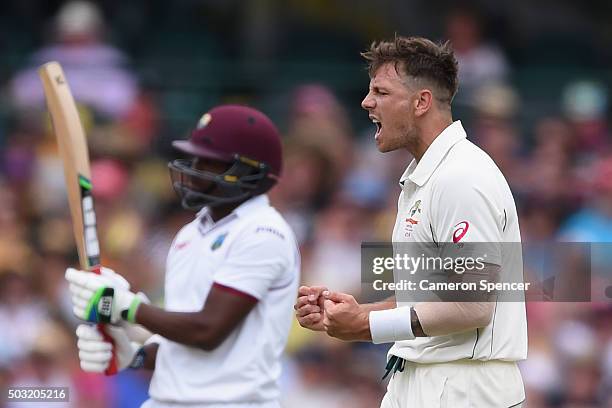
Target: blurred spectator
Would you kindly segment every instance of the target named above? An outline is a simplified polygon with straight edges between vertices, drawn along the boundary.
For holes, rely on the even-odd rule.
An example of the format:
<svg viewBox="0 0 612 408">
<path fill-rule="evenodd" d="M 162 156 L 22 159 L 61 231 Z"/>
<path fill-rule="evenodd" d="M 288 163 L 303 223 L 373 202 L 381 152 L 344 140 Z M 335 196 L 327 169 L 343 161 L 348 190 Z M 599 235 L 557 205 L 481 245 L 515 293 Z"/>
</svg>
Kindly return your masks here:
<svg viewBox="0 0 612 408">
<path fill-rule="evenodd" d="M 380 358 L 384 358 L 384 347 L 342 343 L 320 337 L 317 342 L 305 347 L 295 355 L 294 362 L 286 371 L 290 377 L 284 393 L 283 406 L 294 408 L 306 408 L 318 405 L 323 405 L 330 408 L 352 407 L 357 408 L 370 408 L 379 405 L 384 393 L 384 387 L 380 380 L 379 372 L 372 368 Z"/>
<path fill-rule="evenodd" d="M 568 84 L 563 91 L 562 98 L 562 106 L 563 110 L 573 127 L 577 137 L 575 148 L 584 154 L 591 155 L 610 148 L 610 136 L 609 126 L 605 116 L 609 107 L 608 92 L 604 85 L 595 81 L 581 80 Z"/>
<path fill-rule="evenodd" d="M 44 103 L 42 88 L 37 73 L 37 66 L 50 61 L 58 61 L 62 64 L 76 100 L 91 107 L 99 114 L 109 118 L 118 118 L 126 115 L 135 103 L 138 92 L 137 79 L 125 66 L 128 58 L 120 51 L 102 40 L 105 28 L 103 16 L 95 4 L 87 1 L 77 0 L 64 4 L 55 18 L 55 43 L 44 47 L 33 54 L 30 59 L 31 66 L 16 74 L 11 84 L 12 97 L 16 106 L 21 109 L 41 108 Z"/>
<path fill-rule="evenodd" d="M 559 369 L 556 365 L 554 356 L 548 350 L 539 348 L 530 341 L 530 349 L 528 359 L 519 364 L 526 389 L 526 398 L 525 407 L 547 407 L 550 395 L 558 393 L 561 386 L 560 382 L 562 377 L 559 373 Z"/>
<path fill-rule="evenodd" d="M 271 201 L 283 214 L 295 232 L 298 242 L 302 244 L 308 242 L 312 239 L 312 226 L 314 213 L 326 204 L 334 188 L 333 164 L 330 157 L 318 146 L 306 145 L 298 142 L 294 143 L 289 142 L 285 147 L 283 171 L 282 177 L 276 188 L 270 192 Z"/>
<path fill-rule="evenodd" d="M 323 284 L 334 290 L 341 291 L 345 293 L 359 293 L 361 289 L 361 270 L 360 243 L 364 240 L 371 225 L 371 218 L 364 215 L 367 211 L 363 210 L 354 203 L 339 198 L 317 216 L 309 262 L 304 263 L 302 268 L 303 272 L 302 280 L 308 285 L 318 285 Z"/>
<path fill-rule="evenodd" d="M 509 72 L 509 66 L 501 49 L 495 45 L 486 41 L 482 34 L 482 26 L 478 16 L 474 11 L 467 9 L 460 9 L 453 12 L 447 17 L 446 36 L 450 41 L 454 49 L 456 58 L 459 64 L 459 82 L 461 86 L 456 101 L 460 103 L 473 104 L 473 95 L 479 86 L 492 82 L 497 83 L 502 82 L 506 79 Z"/>
<path fill-rule="evenodd" d="M 340 195 L 362 207 L 372 210 L 382 210 L 386 205 L 386 199 L 389 192 L 397 193 L 395 187 L 399 188 L 399 179 L 411 157 L 407 152 L 391 152 L 382 156 L 374 147 L 373 130 L 370 130 L 365 136 L 365 140 L 355 143 L 353 160 L 350 171 L 346 175 L 340 188 Z"/>
<path fill-rule="evenodd" d="M 475 103 L 475 117 L 473 121 L 471 134 L 475 135 L 473 141 L 489 154 L 511 184 L 516 184 L 521 180 L 523 169 L 523 161 L 519 154 L 522 147 L 522 140 L 515 124 L 519 101 L 517 93 L 510 87 L 497 83 L 490 83 L 483 85 L 475 91 L 473 98 Z"/>
<path fill-rule="evenodd" d="M 30 244 L 27 240 L 28 224 L 24 223 L 25 213 L 18 211 L 21 209 L 20 196 L 16 194 L 15 190 L 4 184 L 0 177 L 0 271 L 12 271 L 19 274 L 29 271 L 36 257 Z"/>
<path fill-rule="evenodd" d="M 32 349 L 41 332 L 48 317 L 48 314 L 44 306 L 32 292 L 30 284 L 24 275 L 10 271 L 4 271 L 0 276 L 0 327 L 4 327 L 0 341 L 0 364 L 13 363 L 25 358 Z"/>
<path fill-rule="evenodd" d="M 76 391 L 75 385 L 70 376 L 71 369 L 77 364 L 76 355 L 72 349 L 73 345 L 69 335 L 64 327 L 53 321 L 48 320 L 39 322 L 34 340 L 29 346 L 28 353 L 15 370 L 12 386 L 23 386 L 44 388 L 55 387 L 68 387 L 69 402 L 54 402 L 53 406 L 64 407 L 74 407 L 79 406 L 79 395 Z M 8 407 L 14 408 L 25 407 L 40 407 L 40 402 L 20 402 L 9 403 Z M 88 405 L 94 407 L 101 404 Z"/>
<path fill-rule="evenodd" d="M 554 117 L 544 117 L 535 124 L 534 135 L 534 144 L 527 159 L 523 160 L 519 179 L 512 180 L 511 184 L 518 195 L 525 198 L 525 206 L 532 207 L 536 206 L 549 212 L 551 217 L 564 217 L 578 206 L 585 194 L 584 184 L 578 181 L 572 167 L 573 161 L 571 155 L 575 141 L 575 136 L 570 127 L 565 121 Z"/>
<path fill-rule="evenodd" d="M 288 132 L 289 138 L 308 146 L 316 146 L 329 157 L 334 169 L 326 175 L 334 184 L 342 179 L 352 164 L 353 156 L 352 131 L 346 110 L 331 90 L 322 85 L 312 84 L 298 87 L 294 91 L 291 116 Z"/>
<path fill-rule="evenodd" d="M 563 377 L 563 383 L 560 389 L 560 398 L 562 406 L 573 407 L 596 407 L 600 406 L 598 387 L 601 381 L 601 371 L 598 360 L 601 351 L 593 329 L 582 321 L 570 321 L 561 324 L 555 336 L 555 341 L 561 361 L 561 370 L 567 374 Z"/>
<path fill-rule="evenodd" d="M 554 201 L 543 200 L 533 196 L 523 197 L 523 203 L 520 208 L 519 220 L 521 228 L 521 237 L 523 242 L 529 243 L 536 242 L 545 243 L 555 239 L 559 227 L 559 223 L 562 218 L 562 213 Z"/>
<path fill-rule="evenodd" d="M 314 347 L 310 348 L 306 348 L 296 354 L 295 359 L 296 364 L 294 368 L 297 380 L 287 391 L 286 396 L 283 400 L 284 405 L 288 407 L 305 408 L 314 406 L 341 407 L 342 400 L 346 398 L 347 390 L 341 392 L 338 388 L 337 382 L 338 378 L 333 371 L 332 360 L 326 349 L 321 347 Z"/>
<path fill-rule="evenodd" d="M 590 199 L 586 206 L 582 208 L 573 215 L 563 224 L 559 233 L 560 237 L 565 241 L 588 242 L 612 242 L 612 156 L 592 164 L 587 178 L 584 182 L 590 182 Z"/>
<path fill-rule="evenodd" d="M 126 193 L 130 179 L 127 169 L 120 163 L 116 161 L 108 159 L 95 160 L 91 163 L 92 183 L 94 187 L 93 192 L 95 200 L 112 201 L 119 200 Z"/>
</svg>

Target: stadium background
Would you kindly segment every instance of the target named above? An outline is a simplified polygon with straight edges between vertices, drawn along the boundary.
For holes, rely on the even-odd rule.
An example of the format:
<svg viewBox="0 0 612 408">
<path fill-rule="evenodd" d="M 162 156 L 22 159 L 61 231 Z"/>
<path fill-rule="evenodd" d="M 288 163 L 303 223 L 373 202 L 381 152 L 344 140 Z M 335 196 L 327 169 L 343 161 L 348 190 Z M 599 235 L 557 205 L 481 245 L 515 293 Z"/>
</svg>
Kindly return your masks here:
<svg viewBox="0 0 612 408">
<path fill-rule="evenodd" d="M 284 179 L 271 196 L 296 230 L 303 255 L 303 282 L 359 294 L 359 246 L 361 241 L 388 240 L 394 219 L 399 176 L 410 159 L 403 153 L 380 155 L 373 146 L 373 126 L 359 106 L 369 81 L 359 54 L 371 41 L 400 34 L 452 40 L 460 62 L 461 88 L 455 102 L 454 117 L 463 121 L 471 138 L 492 156 L 509 180 L 519 209 L 523 239 L 528 242 L 563 240 L 612 242 L 612 169 L 609 91 L 612 78 L 612 3 L 557 1 L 472 2 L 255 0 L 107 1 L 63 7 L 61 1 L 23 0 L 0 3 L 0 387 L 29 384 L 71 386 L 71 407 L 134 407 L 146 397 L 148 378 L 145 373 L 127 372 L 111 378 L 85 374 L 79 369 L 73 330 L 77 323 L 71 315 L 63 273 L 76 259 L 61 170 L 34 67 L 52 58 L 63 62 L 89 136 L 104 264 L 125 275 L 135 287 L 160 303 L 165 255 L 175 231 L 193 215 L 180 210 L 170 185 L 165 162 L 174 156 L 169 141 L 186 136 L 202 114 L 216 103 L 247 103 L 263 109 L 280 125 L 286 148 Z M 529 303 L 530 358 L 521 364 L 528 396 L 526 407 L 612 407 L 612 310 L 609 303 Z M 290 339 L 281 382 L 286 407 L 376 407 L 385 389 L 381 381 L 385 347 L 342 343 L 295 327 Z"/>
</svg>

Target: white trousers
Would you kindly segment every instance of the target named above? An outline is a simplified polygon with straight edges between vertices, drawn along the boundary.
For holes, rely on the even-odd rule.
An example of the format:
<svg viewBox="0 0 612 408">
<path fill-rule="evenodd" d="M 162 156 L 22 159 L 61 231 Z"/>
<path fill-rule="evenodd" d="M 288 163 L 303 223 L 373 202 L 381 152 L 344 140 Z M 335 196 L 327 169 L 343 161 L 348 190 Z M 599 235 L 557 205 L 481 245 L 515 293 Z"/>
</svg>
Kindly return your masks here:
<svg viewBox="0 0 612 408">
<path fill-rule="evenodd" d="M 506 362 L 498 360 L 484 361 L 461 360 L 453 362 L 432 364 L 418 364 L 406 361 L 403 372 L 396 372 L 389 382 L 386 393 L 381 404 L 381 408 L 498 408 L 521 407 L 525 397 L 524 388 L 520 372 L 515 362 Z"/>
</svg>

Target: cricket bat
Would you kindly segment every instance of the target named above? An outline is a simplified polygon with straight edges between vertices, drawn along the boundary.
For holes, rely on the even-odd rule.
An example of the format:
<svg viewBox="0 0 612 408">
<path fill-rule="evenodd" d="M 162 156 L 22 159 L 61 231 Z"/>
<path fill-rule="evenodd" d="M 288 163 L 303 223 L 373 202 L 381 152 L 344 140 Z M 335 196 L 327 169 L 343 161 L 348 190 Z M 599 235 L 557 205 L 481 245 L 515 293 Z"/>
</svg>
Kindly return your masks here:
<svg viewBox="0 0 612 408">
<path fill-rule="evenodd" d="M 42 81 L 46 100 L 64 169 L 65 180 L 75 239 L 81 268 L 97 273 L 101 273 L 99 242 L 97 236 L 96 219 L 93 203 L 91 175 L 87 143 L 84 131 L 80 120 L 75 102 L 60 64 L 56 62 L 50 62 L 39 67 L 39 75 Z M 116 373 L 117 369 L 115 352 L 113 346 L 113 356 L 106 373 L 108 375 Z M 104 332 L 104 325 L 98 324 L 99 328 L 106 340 L 114 344 L 113 339 Z M 99 316 L 107 322 L 111 321 L 109 315 L 100 312 Z M 112 288 L 108 293 L 103 294 L 107 297 L 112 296 Z"/>
</svg>

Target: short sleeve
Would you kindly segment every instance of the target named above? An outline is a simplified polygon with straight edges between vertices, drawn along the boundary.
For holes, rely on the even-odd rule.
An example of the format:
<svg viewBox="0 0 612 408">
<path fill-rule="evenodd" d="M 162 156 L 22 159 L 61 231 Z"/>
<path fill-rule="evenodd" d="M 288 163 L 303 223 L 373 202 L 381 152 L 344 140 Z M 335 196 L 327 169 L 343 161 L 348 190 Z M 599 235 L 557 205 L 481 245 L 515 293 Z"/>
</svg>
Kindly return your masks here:
<svg viewBox="0 0 612 408">
<path fill-rule="evenodd" d="M 166 339 L 162 336 L 158 334 L 154 334 L 148 338 L 144 343 L 144 345 L 147 345 L 155 343 L 160 344 L 164 342 L 165 340 Z"/>
<path fill-rule="evenodd" d="M 472 180 L 476 177 L 458 177 L 447 177 L 439 183 L 433 195 L 434 206 L 431 218 L 432 228 L 436 241 L 446 249 L 457 253 L 464 252 L 465 256 L 479 256 L 486 254 L 486 262 L 501 265 L 501 247 L 504 210 L 495 205 L 493 191 L 487 188 L 487 180 Z"/>
<path fill-rule="evenodd" d="M 226 259 L 214 274 L 214 282 L 247 294 L 261 300 L 270 288 L 280 285 L 285 281 L 292 279 L 290 272 L 296 255 L 291 237 L 272 226 L 261 225 L 248 228 L 229 248 Z"/>
</svg>

